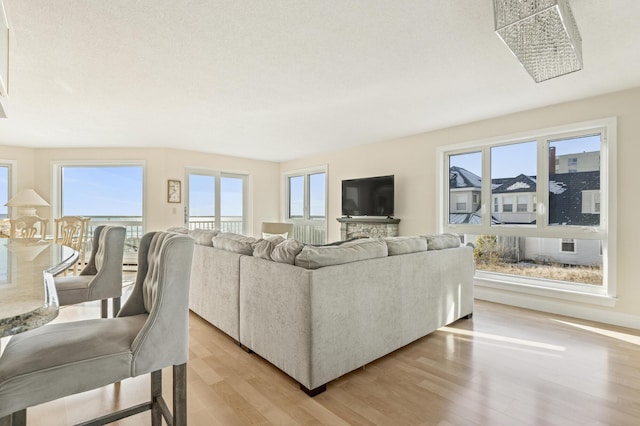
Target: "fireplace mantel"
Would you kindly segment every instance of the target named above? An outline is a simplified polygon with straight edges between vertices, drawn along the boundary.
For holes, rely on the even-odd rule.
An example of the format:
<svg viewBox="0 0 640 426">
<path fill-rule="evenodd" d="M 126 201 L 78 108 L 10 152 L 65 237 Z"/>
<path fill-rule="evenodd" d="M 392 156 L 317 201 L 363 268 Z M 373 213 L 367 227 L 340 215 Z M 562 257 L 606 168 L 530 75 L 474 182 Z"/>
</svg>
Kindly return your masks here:
<svg viewBox="0 0 640 426">
<path fill-rule="evenodd" d="M 341 217 L 336 220 L 341 223 L 341 239 L 344 240 L 356 237 L 391 237 L 398 236 L 398 231 L 400 219 L 394 218 L 382 218 L 360 217 L 356 218 L 352 217 Z"/>
</svg>

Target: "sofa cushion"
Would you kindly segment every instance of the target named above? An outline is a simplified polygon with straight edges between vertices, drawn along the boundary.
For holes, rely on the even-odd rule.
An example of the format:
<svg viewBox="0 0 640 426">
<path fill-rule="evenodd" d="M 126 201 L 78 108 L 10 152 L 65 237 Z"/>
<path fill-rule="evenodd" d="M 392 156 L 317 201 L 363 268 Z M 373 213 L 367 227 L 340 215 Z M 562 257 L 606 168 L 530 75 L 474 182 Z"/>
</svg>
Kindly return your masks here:
<svg viewBox="0 0 640 426">
<path fill-rule="evenodd" d="M 189 235 L 195 240 L 195 244 L 207 246 L 214 246 L 212 241 L 213 237 L 217 235 L 220 231 L 214 230 L 194 229 L 194 230 L 189 231 Z"/>
<path fill-rule="evenodd" d="M 253 248 L 252 244 L 256 241 L 254 237 L 249 237 L 233 233 L 220 232 L 212 238 L 213 247 L 224 250 L 247 255 L 253 255 Z"/>
<path fill-rule="evenodd" d="M 384 238 L 385 243 L 387 244 L 389 256 L 407 254 L 417 252 L 427 251 L 428 247 L 426 238 L 417 236 L 409 236 L 405 237 L 390 237 Z"/>
<path fill-rule="evenodd" d="M 450 248 L 460 247 L 461 243 L 458 235 L 451 233 L 446 233 L 442 234 L 433 234 L 425 235 L 424 237 L 427 241 L 428 250 L 438 250 Z"/>
<path fill-rule="evenodd" d="M 271 253 L 271 259 L 276 262 L 289 264 L 294 265 L 296 256 L 300 253 L 304 246 L 304 244 L 296 240 L 292 239 L 286 239 L 278 244 L 274 247 Z"/>
<path fill-rule="evenodd" d="M 300 253 L 295 259 L 295 265 L 308 269 L 317 269 L 326 266 L 348 263 L 356 261 L 388 256 L 388 249 L 386 244 L 383 240 L 377 239 L 362 239 L 354 241 L 346 242 L 340 245 L 334 246 L 304 246 Z"/>
<path fill-rule="evenodd" d="M 286 239 L 278 235 L 275 235 L 270 237 L 259 239 L 252 244 L 253 248 L 253 256 L 267 260 L 272 260 L 271 254 L 273 250 L 277 245 Z"/>
</svg>

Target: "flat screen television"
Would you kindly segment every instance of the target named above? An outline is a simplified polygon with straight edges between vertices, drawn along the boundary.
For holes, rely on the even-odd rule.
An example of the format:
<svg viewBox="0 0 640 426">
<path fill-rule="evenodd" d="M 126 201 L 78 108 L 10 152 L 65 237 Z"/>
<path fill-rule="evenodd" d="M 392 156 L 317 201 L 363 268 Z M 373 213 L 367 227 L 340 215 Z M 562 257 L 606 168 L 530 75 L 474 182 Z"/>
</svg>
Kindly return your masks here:
<svg viewBox="0 0 640 426">
<path fill-rule="evenodd" d="M 391 217 L 394 213 L 394 175 L 344 180 L 342 182 L 342 215 L 347 217 L 354 216 L 380 216 Z"/>
</svg>

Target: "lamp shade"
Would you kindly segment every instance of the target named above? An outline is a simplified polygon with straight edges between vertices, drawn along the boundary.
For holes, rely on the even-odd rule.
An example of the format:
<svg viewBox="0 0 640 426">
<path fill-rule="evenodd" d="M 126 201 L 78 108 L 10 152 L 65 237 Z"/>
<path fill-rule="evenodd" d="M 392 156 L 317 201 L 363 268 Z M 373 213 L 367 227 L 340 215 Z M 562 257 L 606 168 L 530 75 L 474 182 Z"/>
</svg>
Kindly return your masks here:
<svg viewBox="0 0 640 426">
<path fill-rule="evenodd" d="M 39 195 L 32 189 L 25 189 L 20 191 L 5 204 L 5 206 L 12 207 L 44 207 L 49 206 L 49 203 L 47 202 Z"/>
</svg>

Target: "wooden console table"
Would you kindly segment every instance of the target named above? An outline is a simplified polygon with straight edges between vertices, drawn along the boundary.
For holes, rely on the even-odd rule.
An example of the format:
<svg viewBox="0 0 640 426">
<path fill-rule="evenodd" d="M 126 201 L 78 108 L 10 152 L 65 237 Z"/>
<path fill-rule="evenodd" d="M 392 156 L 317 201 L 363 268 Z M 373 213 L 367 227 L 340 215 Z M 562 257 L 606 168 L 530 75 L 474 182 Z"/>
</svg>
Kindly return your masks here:
<svg viewBox="0 0 640 426">
<path fill-rule="evenodd" d="M 398 231 L 400 219 L 390 218 L 359 218 L 342 217 L 336 219 L 341 225 L 341 239 L 344 240 L 356 237 L 390 237 L 399 236 Z"/>
</svg>

